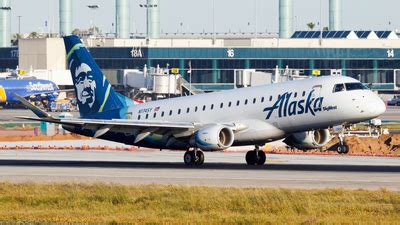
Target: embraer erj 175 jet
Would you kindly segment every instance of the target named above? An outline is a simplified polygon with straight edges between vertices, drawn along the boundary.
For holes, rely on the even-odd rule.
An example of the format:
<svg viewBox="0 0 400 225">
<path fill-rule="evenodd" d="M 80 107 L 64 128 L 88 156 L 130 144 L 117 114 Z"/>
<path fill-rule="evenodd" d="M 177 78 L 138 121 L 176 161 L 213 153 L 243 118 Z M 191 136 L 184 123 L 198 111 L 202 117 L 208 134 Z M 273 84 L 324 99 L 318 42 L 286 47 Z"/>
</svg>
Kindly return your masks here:
<svg viewBox="0 0 400 225">
<path fill-rule="evenodd" d="M 81 118 L 54 118 L 37 107 L 25 103 L 39 118 L 23 117 L 21 118 L 62 124 L 64 128 L 74 133 L 133 145 L 161 149 L 187 150 L 184 156 L 184 162 L 189 165 L 201 165 L 204 161 L 203 151 L 217 151 L 226 149 L 232 146 L 255 145 L 255 150 L 247 153 L 245 158 L 249 165 L 263 165 L 267 156 L 257 147 L 269 142 L 285 138 L 285 142 L 292 146 L 304 149 L 320 148 L 329 141 L 329 127 L 356 123 L 377 117 L 385 111 L 385 104 L 378 96 L 369 90 L 358 81 L 349 77 L 335 76 L 320 77 L 247 88 L 155 101 L 136 105 L 129 99 L 115 92 L 88 51 L 77 36 L 64 37 L 69 67 L 74 83 Z M 349 149 L 342 142 L 338 149 L 343 152 Z"/>
</svg>

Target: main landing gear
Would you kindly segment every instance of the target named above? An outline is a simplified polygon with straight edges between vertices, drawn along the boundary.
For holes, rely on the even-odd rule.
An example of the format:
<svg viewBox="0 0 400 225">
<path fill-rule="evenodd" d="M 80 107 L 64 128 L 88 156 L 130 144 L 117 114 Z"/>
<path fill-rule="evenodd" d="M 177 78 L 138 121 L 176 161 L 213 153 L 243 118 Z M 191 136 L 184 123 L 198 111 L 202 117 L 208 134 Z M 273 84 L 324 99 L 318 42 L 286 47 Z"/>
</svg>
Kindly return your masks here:
<svg viewBox="0 0 400 225">
<path fill-rule="evenodd" d="M 196 148 L 195 147 L 193 151 L 186 151 L 184 155 L 184 163 L 187 165 L 202 165 L 204 162 L 205 156 L 204 158 L 204 153 Z"/>
<path fill-rule="evenodd" d="M 246 161 L 248 165 L 264 165 L 266 161 L 266 156 L 265 152 L 259 150 L 259 146 L 255 146 L 255 149 L 251 151 L 248 151 L 246 155 Z"/>
</svg>

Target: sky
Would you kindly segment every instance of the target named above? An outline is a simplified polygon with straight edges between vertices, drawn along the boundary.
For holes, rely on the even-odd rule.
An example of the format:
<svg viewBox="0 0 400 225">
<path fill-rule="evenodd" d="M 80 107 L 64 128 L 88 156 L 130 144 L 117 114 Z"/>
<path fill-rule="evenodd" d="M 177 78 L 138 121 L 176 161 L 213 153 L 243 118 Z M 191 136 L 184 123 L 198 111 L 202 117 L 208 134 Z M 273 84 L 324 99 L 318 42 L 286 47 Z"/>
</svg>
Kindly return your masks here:
<svg viewBox="0 0 400 225">
<path fill-rule="evenodd" d="M 278 32 L 279 24 L 278 25 L 279 16 L 278 12 L 279 0 L 160 0 L 161 31 L 165 33 L 186 32 L 194 33 L 213 32 L 213 7 L 215 11 L 215 32 L 252 32 L 256 30 L 256 23 L 258 32 Z M 342 27 L 346 30 L 392 30 L 400 27 L 400 0 L 342 0 Z M 58 32 L 59 28 L 58 11 L 58 0 L 11 0 L 12 14 L 12 33 L 18 32 L 18 17 L 20 16 L 21 32 L 26 33 L 34 31 L 53 31 Z M 111 32 L 115 17 L 115 0 L 73 0 L 73 28 L 88 29 L 92 22 L 101 29 L 104 33 Z M 329 0 L 294 0 L 294 30 L 307 30 L 306 23 L 313 22 L 317 24 L 321 19 L 323 27 L 328 26 L 329 17 L 328 10 Z M 142 33 L 146 32 L 146 13 L 144 8 L 140 8 L 138 4 L 145 4 L 146 0 L 131 0 L 131 31 Z M 98 4 L 100 8 L 95 12 L 91 11 L 86 5 Z M 48 28 L 45 27 L 45 21 L 48 21 Z"/>
</svg>

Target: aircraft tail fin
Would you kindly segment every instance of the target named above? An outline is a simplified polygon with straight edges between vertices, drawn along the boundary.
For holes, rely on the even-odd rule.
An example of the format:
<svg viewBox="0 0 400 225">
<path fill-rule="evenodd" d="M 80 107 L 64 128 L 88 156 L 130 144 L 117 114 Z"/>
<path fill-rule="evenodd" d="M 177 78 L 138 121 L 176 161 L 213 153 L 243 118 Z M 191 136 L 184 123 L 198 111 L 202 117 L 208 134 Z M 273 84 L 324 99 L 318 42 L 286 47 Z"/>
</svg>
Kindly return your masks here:
<svg viewBox="0 0 400 225">
<path fill-rule="evenodd" d="M 68 67 L 71 73 L 81 117 L 84 118 L 92 118 L 111 119 L 120 117 L 119 113 L 115 114 L 117 112 L 126 107 L 134 104 L 133 101 L 128 98 L 117 93 L 112 87 L 86 48 L 81 41 L 78 36 L 73 35 L 64 37 L 64 41 L 67 54 Z"/>
</svg>

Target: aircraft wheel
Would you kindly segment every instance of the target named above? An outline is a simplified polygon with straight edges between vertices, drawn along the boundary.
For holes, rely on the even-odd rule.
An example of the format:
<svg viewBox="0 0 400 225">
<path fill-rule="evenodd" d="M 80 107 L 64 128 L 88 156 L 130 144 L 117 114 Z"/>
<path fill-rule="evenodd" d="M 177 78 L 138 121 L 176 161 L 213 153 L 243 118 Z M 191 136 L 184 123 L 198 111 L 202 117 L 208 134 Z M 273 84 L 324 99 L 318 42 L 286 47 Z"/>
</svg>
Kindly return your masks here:
<svg viewBox="0 0 400 225">
<path fill-rule="evenodd" d="M 195 164 L 196 160 L 196 155 L 195 157 L 194 151 L 186 151 L 184 155 L 184 162 L 185 164 L 190 166 Z"/>
<path fill-rule="evenodd" d="M 338 153 L 341 154 L 347 154 L 349 151 L 349 146 L 345 144 L 341 144 L 343 145 L 338 145 L 337 150 Z"/>
<path fill-rule="evenodd" d="M 246 154 L 246 159 L 247 165 L 253 165 L 251 166 L 258 165 L 258 158 L 256 152 L 257 151 L 248 151 Z"/>
<path fill-rule="evenodd" d="M 266 161 L 266 155 L 264 151 L 258 151 L 257 165 L 264 165 Z"/>
<path fill-rule="evenodd" d="M 256 152 L 254 151 L 248 151 L 246 154 L 245 160 L 246 158 L 246 163 L 249 165 L 255 165 L 256 163 Z"/>
<path fill-rule="evenodd" d="M 264 165 L 266 161 L 266 156 L 265 152 L 259 150 L 259 146 L 257 145 L 256 145 L 254 150 L 252 151 L 248 151 L 246 154 L 246 161 L 248 165 Z"/>
<path fill-rule="evenodd" d="M 202 151 L 198 150 L 196 152 L 196 159 L 195 164 L 197 165 L 201 165 L 203 164 L 205 159 L 204 154 Z"/>
</svg>

